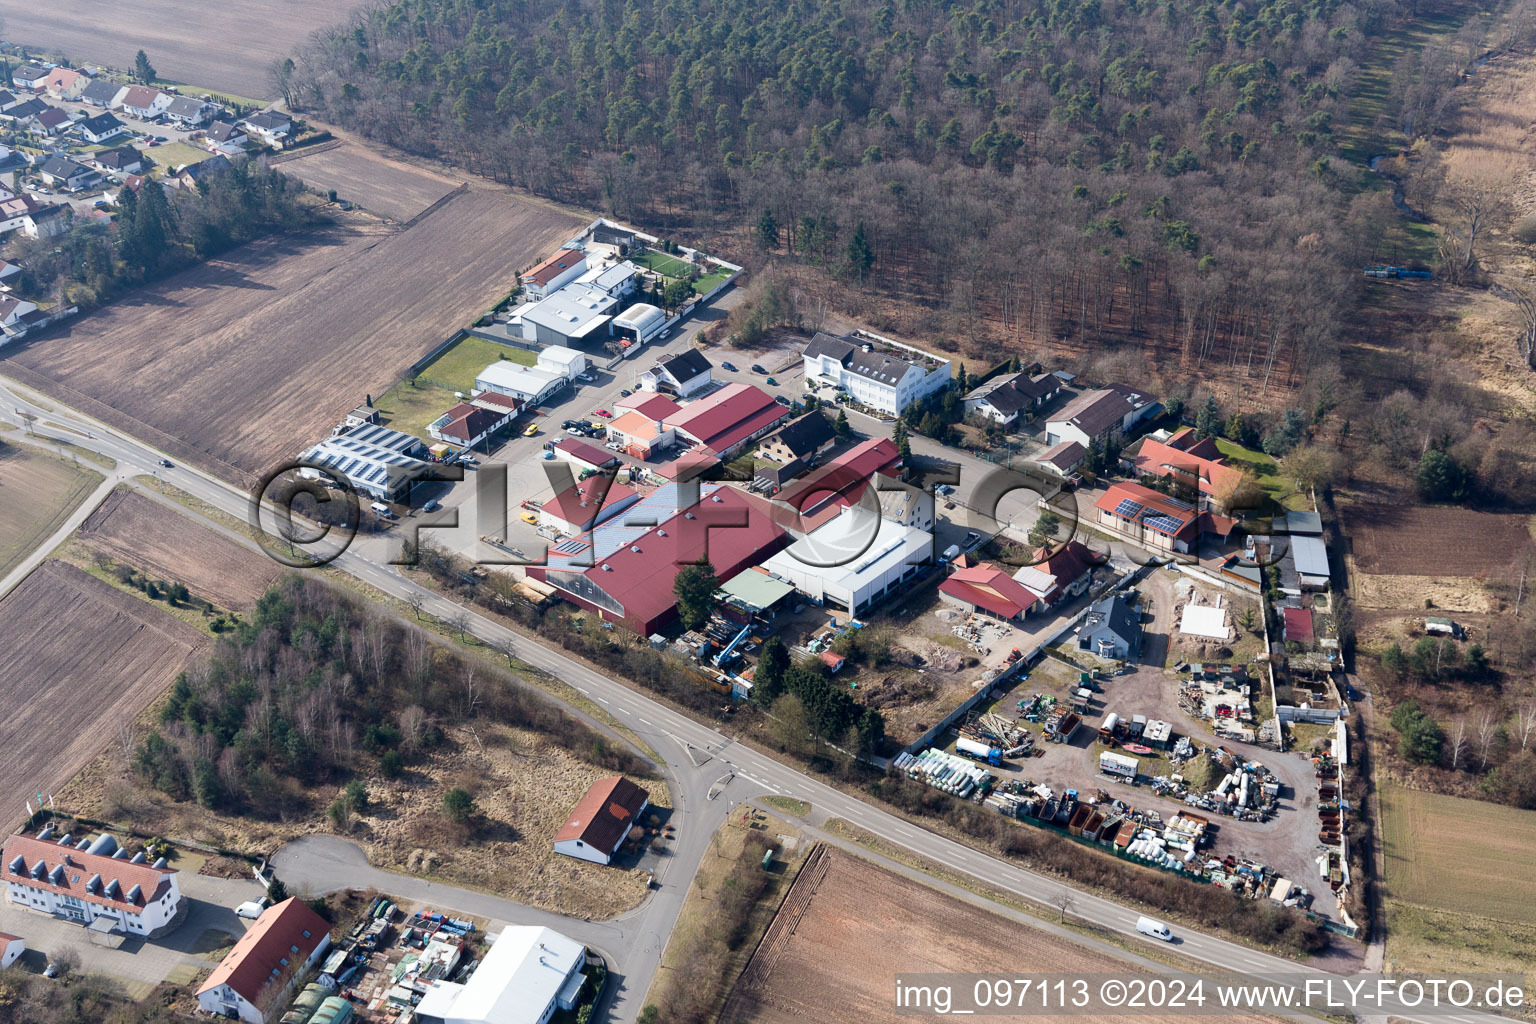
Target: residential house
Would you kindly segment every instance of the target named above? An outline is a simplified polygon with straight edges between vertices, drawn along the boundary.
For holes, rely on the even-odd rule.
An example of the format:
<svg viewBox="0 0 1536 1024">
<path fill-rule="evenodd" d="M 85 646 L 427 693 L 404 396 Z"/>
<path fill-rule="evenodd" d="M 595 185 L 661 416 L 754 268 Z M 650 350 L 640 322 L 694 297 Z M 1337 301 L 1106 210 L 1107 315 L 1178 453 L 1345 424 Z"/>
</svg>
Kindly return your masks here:
<svg viewBox="0 0 1536 1024">
<path fill-rule="evenodd" d="M 627 261 L 622 261 L 590 269 L 576 279 L 576 283 L 584 284 L 602 291 L 615 298 L 622 299 L 631 295 L 636 291 L 639 271 L 637 266 Z"/>
<path fill-rule="evenodd" d="M 1038 600 L 1037 596 L 1000 569 L 985 565 L 956 569 L 938 587 L 942 602 L 956 606 L 968 613 L 1010 621 L 1020 621 Z"/>
<path fill-rule="evenodd" d="M 21 271 L 21 265 L 0 258 L 0 289 L 8 290 L 18 281 Z"/>
<path fill-rule="evenodd" d="M 821 455 L 836 444 L 836 436 L 831 422 L 822 412 L 813 410 L 787 424 L 763 440 L 756 451 L 758 456 L 784 464 L 788 464 L 803 460 L 809 461 Z"/>
<path fill-rule="evenodd" d="M 686 405 L 666 423 L 681 436 L 709 449 L 721 458 L 727 460 L 744 450 L 747 445 L 765 435 L 788 417 L 789 411 L 776 403 L 772 397 L 753 385 L 733 382 L 703 398 Z"/>
<path fill-rule="evenodd" d="M 137 174 L 143 169 L 143 155 L 129 145 L 112 149 L 100 151 L 90 156 L 91 163 L 99 170 L 107 174 Z"/>
<path fill-rule="evenodd" d="M 68 129 L 73 123 L 65 109 L 49 106 L 32 116 L 32 123 L 38 131 L 50 136 L 57 135 Z"/>
<path fill-rule="evenodd" d="M 84 925 L 90 925 L 141 938 L 155 938 L 172 929 L 185 915 L 176 872 L 161 859 L 151 865 L 142 853 L 129 857 L 112 835 L 103 833 L 94 840 L 57 834 L 50 823 L 35 836 L 13 835 L 6 838 L 0 856 L 8 899 L 13 904 Z"/>
<path fill-rule="evenodd" d="M 263 142 L 276 148 L 281 148 L 292 132 L 292 121 L 287 115 L 275 110 L 266 110 L 250 116 L 238 122 L 245 128 Z"/>
<path fill-rule="evenodd" d="M 175 97 L 171 94 L 148 86 L 136 85 L 128 88 L 123 94 L 119 102 L 121 109 L 131 116 L 143 120 L 151 120 L 157 117 L 167 109 Z"/>
<path fill-rule="evenodd" d="M 79 121 L 77 127 L 83 138 L 92 144 L 102 144 L 130 130 L 113 114 L 105 112 Z"/>
<path fill-rule="evenodd" d="M 1063 385 L 1061 379 L 1053 374 L 1030 375 L 1022 371 L 998 376 L 974 388 L 964 396 L 963 406 L 965 417 L 981 416 L 1005 427 L 1012 426 L 1019 418 L 1036 412 L 1059 393 Z"/>
<path fill-rule="evenodd" d="M 620 775 L 596 780 L 577 804 L 566 824 L 557 831 L 554 841 L 554 849 L 557 853 L 601 864 L 608 864 L 649 805 L 648 792 Z"/>
<path fill-rule="evenodd" d="M 34 97 L 24 99 L 1 112 L 0 116 L 18 125 L 31 122 L 37 115 L 53 108 L 42 100 Z"/>
<path fill-rule="evenodd" d="M 544 299 L 567 284 L 573 282 L 587 270 L 587 258 L 585 253 L 572 249 L 563 249 L 522 274 L 520 280 L 525 294 L 532 299 Z"/>
<path fill-rule="evenodd" d="M 1091 605 L 1077 634 L 1079 648 L 1105 659 L 1129 661 L 1140 655 L 1142 636 L 1139 610 L 1118 594 L 1112 594 Z"/>
<path fill-rule="evenodd" d="M 1185 427 L 1161 441 L 1151 436 L 1141 439 L 1131 451 L 1122 454 L 1122 464 L 1140 477 L 1174 481 L 1191 497 L 1209 498 L 1224 511 L 1232 511 L 1224 506 L 1242 477 L 1241 471 L 1230 465 L 1220 451 L 1214 438 L 1197 439 L 1195 429 Z"/>
<path fill-rule="evenodd" d="M 48 158 L 39 169 L 40 176 L 51 186 L 72 192 L 86 188 L 100 180 L 100 172 L 86 167 L 66 157 L 56 155 Z"/>
<path fill-rule="evenodd" d="M 90 77 L 72 69 L 58 67 L 50 70 L 43 82 L 43 89 L 51 96 L 58 99 L 71 100 L 78 100 L 91 82 Z"/>
<path fill-rule="evenodd" d="M 25 941 L 20 937 L 0 932 L 0 971 L 12 965 L 25 951 Z"/>
<path fill-rule="evenodd" d="M 803 352 L 805 380 L 809 383 L 820 381 L 836 385 L 860 404 L 890 415 L 898 415 L 913 403 L 949 386 L 952 370 L 952 362 L 913 348 L 869 335 L 857 335 L 841 338 L 818 332 Z"/>
<path fill-rule="evenodd" d="M 191 187 L 199 180 L 212 175 L 228 173 L 233 166 L 227 157 L 220 154 L 215 154 L 198 162 L 182 166 L 176 173 L 174 182 L 177 187 Z"/>
<path fill-rule="evenodd" d="M 59 204 L 43 204 L 29 193 L 7 200 L 0 201 L 0 234 L 20 229 L 27 236 L 35 238 L 57 235 L 69 227 L 69 207 Z"/>
<path fill-rule="evenodd" d="M 23 101 L 10 91 L 4 90 L 0 90 L 0 112 L 8 110 L 22 102 Z"/>
<path fill-rule="evenodd" d="M 22 333 L 42 314 L 36 303 L 7 294 L 0 297 L 0 331 L 8 335 Z"/>
<path fill-rule="evenodd" d="M 272 1018 L 296 983 L 319 962 L 330 946 L 330 925 L 301 899 L 292 897 L 267 909 L 244 934 L 199 988 L 197 997 L 200 1008 L 209 1014 L 242 1020 L 250 1024 L 264 1024 Z"/>
<path fill-rule="evenodd" d="M 14 87 L 20 90 L 35 91 L 41 90 L 50 70 L 34 63 L 24 63 L 13 71 L 11 80 Z"/>
<path fill-rule="evenodd" d="M 218 106 L 210 102 L 192 96 L 177 96 L 165 109 L 166 116 L 177 123 L 185 126 L 196 127 L 208 124 L 220 110 Z"/>
<path fill-rule="evenodd" d="M 1081 394 L 1047 420 L 1046 444 L 1055 446 L 1063 441 L 1076 441 L 1086 448 L 1096 441 L 1101 447 L 1108 441 L 1129 431 L 1134 424 L 1155 414 L 1162 406 L 1150 394 L 1118 384 L 1110 384 L 1103 388 Z"/>
<path fill-rule="evenodd" d="M 127 93 L 129 87 L 106 79 L 97 78 L 91 81 L 85 88 L 80 97 L 82 101 L 90 105 L 110 109 L 118 105 L 120 97 Z"/>
<path fill-rule="evenodd" d="M 642 373 L 641 388 L 647 391 L 669 394 L 686 399 L 712 384 L 712 365 L 701 351 L 691 348 L 657 363 Z"/>
<path fill-rule="evenodd" d="M 1033 551 L 1034 564 L 1020 567 L 1013 575 L 1013 579 L 1036 596 L 1041 610 L 1057 607 L 1085 593 L 1091 585 L 1093 569 L 1106 561 L 1078 540 L 1070 540 L 1054 551 L 1046 546 Z"/>
<path fill-rule="evenodd" d="M 1193 504 L 1176 499 L 1136 483 L 1123 483 L 1110 486 L 1096 504 L 1098 525 L 1153 551 L 1187 554 L 1196 550 L 1201 534 L 1208 534 L 1224 539 L 1230 535 L 1235 524 L 1233 520 L 1205 511 L 1198 511 Z"/>
<path fill-rule="evenodd" d="M 244 152 L 248 142 L 247 134 L 232 123 L 225 121 L 215 121 L 206 129 L 204 136 L 209 148 L 216 152 L 226 155 L 232 155 Z"/>
<path fill-rule="evenodd" d="M 516 418 L 516 410 L 492 410 L 465 403 L 459 403 L 428 426 L 428 434 L 438 440 L 465 448 L 474 448 Z"/>
</svg>

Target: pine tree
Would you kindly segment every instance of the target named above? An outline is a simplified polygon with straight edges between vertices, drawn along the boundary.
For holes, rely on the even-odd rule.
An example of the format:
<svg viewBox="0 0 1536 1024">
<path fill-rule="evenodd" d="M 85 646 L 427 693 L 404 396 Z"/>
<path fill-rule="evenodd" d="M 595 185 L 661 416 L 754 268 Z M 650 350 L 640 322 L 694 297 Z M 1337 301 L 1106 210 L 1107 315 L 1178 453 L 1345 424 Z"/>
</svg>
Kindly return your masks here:
<svg viewBox="0 0 1536 1024">
<path fill-rule="evenodd" d="M 135 58 L 135 77 L 141 84 L 150 85 L 157 77 L 157 72 L 149 60 L 144 50 L 139 49 Z"/>
<path fill-rule="evenodd" d="M 847 255 L 849 263 L 858 278 L 862 280 L 864 276 L 875 264 L 875 254 L 868 240 L 864 224 L 861 220 L 857 225 L 848 245 Z"/>
<path fill-rule="evenodd" d="M 835 435 L 840 438 L 847 438 L 851 433 L 851 428 L 845 410 L 840 409 L 837 416 L 833 427 Z"/>
<path fill-rule="evenodd" d="M 757 225 L 757 239 L 759 247 L 765 250 L 770 250 L 776 248 L 778 243 L 779 226 L 770 208 L 765 207 Z"/>
<path fill-rule="evenodd" d="M 1219 422 L 1220 409 L 1214 395 L 1208 395 L 1204 403 L 1197 414 L 1195 426 L 1197 434 L 1201 438 L 1215 436 L 1219 430 Z"/>
</svg>

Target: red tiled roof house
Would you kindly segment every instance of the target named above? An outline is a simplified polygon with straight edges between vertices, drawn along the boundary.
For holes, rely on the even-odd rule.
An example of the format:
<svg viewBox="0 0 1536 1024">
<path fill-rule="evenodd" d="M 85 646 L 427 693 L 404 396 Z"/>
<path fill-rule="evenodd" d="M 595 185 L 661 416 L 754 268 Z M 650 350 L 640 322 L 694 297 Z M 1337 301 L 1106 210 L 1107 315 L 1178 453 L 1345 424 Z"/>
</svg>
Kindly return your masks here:
<svg viewBox="0 0 1536 1024">
<path fill-rule="evenodd" d="M 569 820 L 555 835 L 554 852 L 600 864 L 609 864 L 631 829 L 649 805 L 648 793 L 636 784 L 620 776 L 598 779 L 577 804 Z"/>
</svg>

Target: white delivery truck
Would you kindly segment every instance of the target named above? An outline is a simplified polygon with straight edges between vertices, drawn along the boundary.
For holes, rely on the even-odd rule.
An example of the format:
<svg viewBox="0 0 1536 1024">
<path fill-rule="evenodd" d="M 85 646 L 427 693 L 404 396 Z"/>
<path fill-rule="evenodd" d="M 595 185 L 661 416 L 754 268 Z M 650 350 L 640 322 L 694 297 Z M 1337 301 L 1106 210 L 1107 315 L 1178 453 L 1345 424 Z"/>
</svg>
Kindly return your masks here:
<svg viewBox="0 0 1536 1024">
<path fill-rule="evenodd" d="M 1165 941 L 1172 941 L 1173 937 L 1167 925 L 1142 915 L 1137 922 L 1137 932 Z"/>
</svg>

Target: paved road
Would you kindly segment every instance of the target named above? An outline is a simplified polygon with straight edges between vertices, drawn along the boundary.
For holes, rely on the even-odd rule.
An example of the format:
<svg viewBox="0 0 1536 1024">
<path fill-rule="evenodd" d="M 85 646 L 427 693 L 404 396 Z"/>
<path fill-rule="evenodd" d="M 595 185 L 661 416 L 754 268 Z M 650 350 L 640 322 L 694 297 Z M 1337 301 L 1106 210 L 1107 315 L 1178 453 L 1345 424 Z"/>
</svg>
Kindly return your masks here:
<svg viewBox="0 0 1536 1024">
<path fill-rule="evenodd" d="M 819 813 L 846 819 L 918 855 L 972 875 L 1018 896 L 1051 906 L 1063 887 L 1060 881 L 999 860 L 862 801 L 721 734 L 614 679 L 424 589 L 379 560 L 380 542 L 356 544 L 334 564 L 395 598 L 421 597 L 425 611 L 438 616 L 466 613 L 472 633 L 483 640 L 515 643 L 521 660 L 566 682 L 599 704 L 656 750 L 670 769 L 680 837 L 677 850 L 659 874 L 663 889 L 623 926 L 626 949 L 616 950 L 618 981 L 609 1019 L 626 1024 L 637 1016 L 666 938 L 670 934 L 694 870 L 728 809 L 727 802 L 769 793 L 787 794 L 810 801 Z M 1194 959 L 1239 972 L 1324 976 L 1322 971 L 1215 937 L 1181 929 L 1179 952 Z M 166 471 L 168 481 L 234 516 L 245 516 L 247 496 L 208 474 L 190 470 Z M 1078 892 L 1075 913 L 1087 920 L 1142 942 L 1136 931 L 1137 911 L 1090 893 Z M 68 419 L 97 434 L 99 449 L 128 465 L 150 467 L 158 457 L 156 451 L 73 412 Z M 42 413 L 24 389 L 0 377 L 0 411 L 23 407 Z M 1469 1014 L 1404 1016 L 1424 1024 L 1494 1022 L 1497 1016 Z M 732 779 L 717 800 L 709 800 L 710 784 L 730 773 Z M 56 423 L 63 413 L 48 413 Z"/>
</svg>

